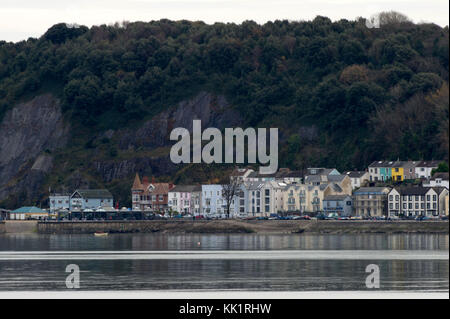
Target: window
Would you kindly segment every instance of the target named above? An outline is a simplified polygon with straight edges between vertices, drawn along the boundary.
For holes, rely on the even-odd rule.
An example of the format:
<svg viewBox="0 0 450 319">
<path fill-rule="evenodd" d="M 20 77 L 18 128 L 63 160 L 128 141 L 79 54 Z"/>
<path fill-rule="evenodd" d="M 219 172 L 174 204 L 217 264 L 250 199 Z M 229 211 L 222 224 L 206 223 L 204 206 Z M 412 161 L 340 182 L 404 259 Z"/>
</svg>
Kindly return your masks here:
<svg viewBox="0 0 450 319">
<path fill-rule="evenodd" d="M 389 195 L 389 201 L 393 201 L 393 195 Z"/>
</svg>

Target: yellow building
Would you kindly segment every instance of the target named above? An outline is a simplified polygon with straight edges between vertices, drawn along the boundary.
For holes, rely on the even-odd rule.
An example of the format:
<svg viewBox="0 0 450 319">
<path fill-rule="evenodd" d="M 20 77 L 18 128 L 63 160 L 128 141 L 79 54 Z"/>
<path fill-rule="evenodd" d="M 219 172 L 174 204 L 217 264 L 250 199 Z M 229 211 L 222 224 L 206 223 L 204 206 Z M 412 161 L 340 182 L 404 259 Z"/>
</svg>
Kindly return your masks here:
<svg viewBox="0 0 450 319">
<path fill-rule="evenodd" d="M 403 167 L 399 166 L 396 166 L 391 169 L 392 174 L 392 180 L 395 181 L 403 181 L 404 179 L 404 171 Z"/>
<path fill-rule="evenodd" d="M 332 195 L 351 195 L 351 185 L 350 190 L 346 190 L 334 183 L 329 184 L 315 185 L 296 184 L 292 184 L 283 189 L 282 206 L 282 210 L 286 212 L 291 212 L 295 211 L 303 213 L 310 213 L 323 211 L 323 201 L 325 197 Z"/>
</svg>

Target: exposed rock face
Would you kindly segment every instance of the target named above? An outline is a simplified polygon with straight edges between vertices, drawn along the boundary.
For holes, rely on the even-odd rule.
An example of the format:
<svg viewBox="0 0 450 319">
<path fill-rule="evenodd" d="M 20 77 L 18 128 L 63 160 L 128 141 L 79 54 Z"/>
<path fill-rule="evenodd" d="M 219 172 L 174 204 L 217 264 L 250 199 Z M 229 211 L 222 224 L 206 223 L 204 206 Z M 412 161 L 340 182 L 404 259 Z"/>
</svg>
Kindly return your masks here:
<svg viewBox="0 0 450 319">
<path fill-rule="evenodd" d="M 141 157 L 139 158 L 135 158 L 118 162 L 111 161 L 95 162 L 92 164 L 95 169 L 101 176 L 104 182 L 110 182 L 117 179 L 124 179 L 134 175 L 136 172 L 142 175 L 146 174 L 149 175 L 168 175 L 176 171 L 180 167 L 171 162 L 169 157 L 163 157 L 153 158 Z"/>
<path fill-rule="evenodd" d="M 202 121 L 202 129 L 209 127 L 213 127 L 221 129 L 228 127 L 234 127 L 242 123 L 242 119 L 238 111 L 232 109 L 226 100 L 223 96 L 217 96 L 210 93 L 202 92 L 190 100 L 180 102 L 177 107 L 165 111 L 148 121 L 141 127 L 136 130 L 131 129 L 121 132 L 122 137 L 120 138 L 119 145 L 120 149 L 133 149 L 139 147 L 151 148 L 174 144 L 169 138 L 170 133 L 173 128 L 180 127 L 185 128 L 192 132 L 193 119 L 198 119 Z"/>
<path fill-rule="evenodd" d="M 170 146 L 175 142 L 169 140 L 170 131 L 176 127 L 184 127 L 192 132 L 192 121 L 199 118 L 202 122 L 202 128 L 215 127 L 220 129 L 240 126 L 242 119 L 239 113 L 230 106 L 224 97 L 202 92 L 192 99 L 183 101 L 156 116 L 139 127 L 129 127 L 115 131 L 109 130 L 96 137 L 97 144 L 105 139 L 114 141 L 120 150 L 139 150 L 134 157 L 130 152 L 125 158 L 118 160 L 98 159 L 83 167 L 73 167 L 68 176 L 58 176 L 64 181 L 57 185 L 51 185 L 52 189 L 56 187 L 69 191 L 79 188 L 92 188 L 101 187 L 110 182 L 129 179 L 137 172 L 143 175 L 161 176 L 174 174 L 181 167 L 170 161 L 168 154 L 158 152 L 159 155 L 147 156 L 140 151 L 151 154 L 155 148 Z M 70 127 L 64 123 L 59 101 L 49 94 L 36 96 L 32 101 L 19 104 L 6 113 L 0 125 L 0 201 L 12 196 L 14 200 L 12 205 L 19 205 L 25 201 L 32 202 L 46 198 L 49 190 L 43 185 L 48 181 L 47 177 L 54 172 L 57 167 L 66 167 L 67 163 L 56 163 L 57 159 L 52 157 L 52 151 L 66 146 L 69 137 Z"/>
<path fill-rule="evenodd" d="M 0 200 L 5 198 L 10 192 L 32 190 L 38 188 L 44 174 L 49 172 L 52 166 L 52 158 L 48 155 L 38 156 L 45 150 L 52 151 L 65 145 L 67 141 L 69 129 L 64 123 L 59 101 L 49 94 L 45 94 L 36 97 L 32 100 L 28 102 L 19 104 L 12 109 L 8 111 L 0 124 Z M 11 185 L 11 179 L 21 176 L 20 181 L 15 185 Z M 29 183 L 26 185 L 20 185 L 18 184 Z"/>
</svg>

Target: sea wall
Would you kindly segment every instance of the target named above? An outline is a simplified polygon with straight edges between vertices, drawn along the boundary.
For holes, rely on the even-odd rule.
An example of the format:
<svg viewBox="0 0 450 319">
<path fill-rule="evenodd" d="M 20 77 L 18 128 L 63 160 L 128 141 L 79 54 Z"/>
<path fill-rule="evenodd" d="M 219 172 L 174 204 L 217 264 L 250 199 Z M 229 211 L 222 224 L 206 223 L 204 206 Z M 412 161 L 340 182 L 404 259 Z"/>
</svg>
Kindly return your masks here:
<svg viewBox="0 0 450 319">
<path fill-rule="evenodd" d="M 5 223 L 6 222 L 0 221 L 0 234 L 3 233 L 5 233 L 6 232 Z"/>
<path fill-rule="evenodd" d="M 92 233 L 99 231 L 114 233 L 208 233 L 252 233 L 283 234 L 315 233 L 326 234 L 377 233 L 449 233 L 449 223 L 444 221 L 429 221 L 425 222 L 407 221 L 395 221 L 391 222 L 381 221 L 316 221 L 294 220 L 259 220 L 255 221 L 229 220 L 198 221 L 186 220 L 154 220 L 152 221 L 87 221 L 39 222 L 37 226 L 38 233 L 49 234 L 79 234 Z"/>
</svg>

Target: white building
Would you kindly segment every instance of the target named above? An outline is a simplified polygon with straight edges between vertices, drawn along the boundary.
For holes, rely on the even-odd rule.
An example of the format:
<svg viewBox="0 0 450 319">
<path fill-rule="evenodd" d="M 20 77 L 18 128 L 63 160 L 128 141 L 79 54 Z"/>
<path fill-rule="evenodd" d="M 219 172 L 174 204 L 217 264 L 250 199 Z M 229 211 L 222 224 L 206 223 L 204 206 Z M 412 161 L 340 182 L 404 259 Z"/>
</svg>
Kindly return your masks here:
<svg viewBox="0 0 450 319">
<path fill-rule="evenodd" d="M 222 185 L 216 184 L 201 185 L 202 190 L 201 194 L 202 208 L 202 212 L 204 216 L 216 217 L 220 217 L 225 218 L 226 216 L 226 202 L 222 195 Z M 230 214 L 232 214 L 233 206 L 230 209 Z"/>
<path fill-rule="evenodd" d="M 349 177 L 351 181 L 352 190 L 354 190 L 361 187 L 362 185 L 363 187 L 365 183 L 368 182 L 370 177 L 368 172 L 366 171 L 348 171 L 343 174 L 349 176 Z"/>
<path fill-rule="evenodd" d="M 423 183 L 423 186 L 426 187 L 443 187 L 447 188 L 448 191 L 449 187 L 449 173 L 437 172 L 439 173 L 435 173 L 433 177 L 428 180 L 428 181 Z"/>
<path fill-rule="evenodd" d="M 390 217 L 402 215 L 411 217 L 416 216 L 437 216 L 445 214 L 445 197 L 448 192 L 445 188 L 417 187 L 398 187 L 392 189 L 388 194 L 388 213 Z"/>
<path fill-rule="evenodd" d="M 421 161 L 416 164 L 415 168 L 415 172 L 416 178 L 425 178 L 427 179 L 431 178 L 433 169 L 437 169 L 439 165 L 442 161 Z"/>
<path fill-rule="evenodd" d="M 268 217 L 272 214 L 277 214 L 283 210 L 283 189 L 287 186 L 286 184 L 273 181 L 268 181 L 266 182 L 254 182 L 246 184 L 247 194 L 248 192 L 248 198 L 247 211 L 249 216 L 262 217 Z"/>
</svg>

